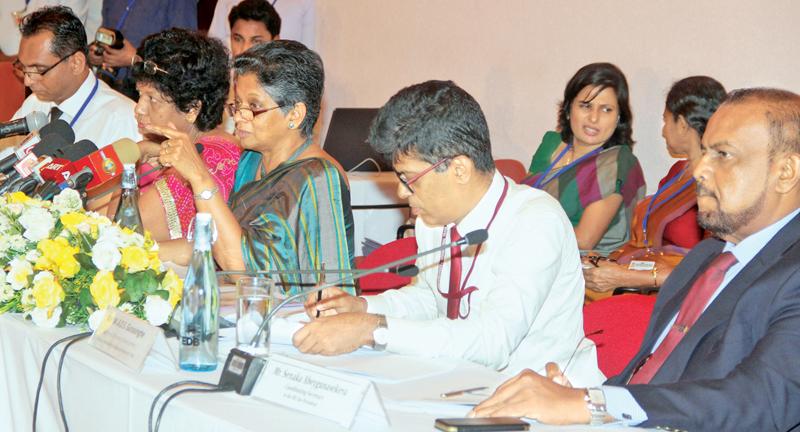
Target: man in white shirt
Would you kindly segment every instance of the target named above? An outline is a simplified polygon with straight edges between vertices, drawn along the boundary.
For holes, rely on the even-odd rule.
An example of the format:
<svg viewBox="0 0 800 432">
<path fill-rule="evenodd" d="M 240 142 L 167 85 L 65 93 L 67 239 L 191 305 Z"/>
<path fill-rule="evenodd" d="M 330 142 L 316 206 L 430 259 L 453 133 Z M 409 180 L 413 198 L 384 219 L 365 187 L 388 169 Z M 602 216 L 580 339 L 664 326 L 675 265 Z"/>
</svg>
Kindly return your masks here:
<svg viewBox="0 0 800 432">
<path fill-rule="evenodd" d="M 746 89 L 734 91 L 711 117 L 702 140 L 702 157 L 693 173 L 697 185 L 698 223 L 718 237 L 706 239 L 691 250 L 662 286 L 640 349 L 624 370 L 600 388 L 569 388 L 528 370 L 506 383 L 490 398 L 475 408 L 473 416 L 523 416 L 554 424 L 590 423 L 596 425 L 612 420 L 648 428 L 700 431 L 800 431 L 800 230 L 800 95 L 777 89 Z M 555 367 L 549 367 L 548 376 L 564 383 Z"/>
<path fill-rule="evenodd" d="M 333 355 L 351 351 L 364 345 L 408 355 L 465 359 L 511 373 L 530 367 L 541 371 L 553 355 L 563 368 L 576 350 L 567 374 L 581 383 L 600 382 L 603 378 L 597 367 L 595 346 L 584 336 L 582 324 L 583 280 L 576 240 L 570 224 L 558 202 L 544 192 L 516 184 L 497 172 L 492 158 L 488 128 L 478 102 L 452 82 L 430 81 L 400 90 L 378 113 L 368 140 L 376 151 L 392 161 L 399 178 L 398 194 L 407 200 L 417 218 L 416 233 L 419 251 L 430 250 L 479 229 L 487 229 L 489 239 L 480 245 L 452 249 L 422 257 L 415 261 L 421 272 L 411 285 L 368 298 L 352 297 L 337 289 L 325 290 L 322 301 L 315 304 L 312 295 L 307 306 L 312 318 L 318 309 L 323 316 L 302 327 L 294 336 L 294 344 L 303 352 Z"/>
<path fill-rule="evenodd" d="M 79 19 L 67 7 L 59 6 L 40 9 L 26 16 L 20 27 L 22 35 L 18 59 L 14 65 L 24 76 L 24 83 L 33 93 L 23 103 L 13 118 L 20 118 L 34 111 L 49 113 L 68 122 L 74 130 L 76 140 L 89 139 L 99 148 L 106 146 L 121 138 L 129 138 L 137 141 L 141 139 L 134 116 L 134 102 L 110 88 L 92 74 L 87 61 L 87 41 L 84 28 Z"/>
<path fill-rule="evenodd" d="M 25 15 L 45 6 L 63 5 L 71 8 L 73 12 L 84 24 L 87 38 L 93 39 L 101 21 L 102 0 L 2 0 L 0 4 L 0 29 L 4 29 L 0 34 L 0 51 L 7 56 L 15 56 L 18 51 L 21 37 L 18 27 L 17 17 L 21 18 Z"/>
</svg>

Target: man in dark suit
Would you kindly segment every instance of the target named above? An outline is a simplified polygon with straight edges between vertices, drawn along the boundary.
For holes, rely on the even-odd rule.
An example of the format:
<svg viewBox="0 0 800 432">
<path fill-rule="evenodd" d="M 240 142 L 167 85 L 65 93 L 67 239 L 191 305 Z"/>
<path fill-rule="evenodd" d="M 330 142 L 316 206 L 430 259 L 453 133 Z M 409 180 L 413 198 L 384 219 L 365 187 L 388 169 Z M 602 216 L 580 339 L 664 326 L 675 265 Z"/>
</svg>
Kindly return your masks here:
<svg viewBox="0 0 800 432">
<path fill-rule="evenodd" d="M 547 423 L 600 423 L 619 420 L 630 425 L 692 430 L 800 431 L 800 216 L 800 95 L 773 89 L 736 90 L 710 119 L 702 144 L 702 158 L 694 173 L 697 184 L 699 222 L 720 239 L 707 239 L 690 252 L 662 287 L 640 351 L 620 375 L 612 378 L 602 388 L 572 389 L 555 364 L 548 364 L 548 378 L 526 371 L 507 382 L 471 413 L 476 416 L 526 416 Z"/>
</svg>

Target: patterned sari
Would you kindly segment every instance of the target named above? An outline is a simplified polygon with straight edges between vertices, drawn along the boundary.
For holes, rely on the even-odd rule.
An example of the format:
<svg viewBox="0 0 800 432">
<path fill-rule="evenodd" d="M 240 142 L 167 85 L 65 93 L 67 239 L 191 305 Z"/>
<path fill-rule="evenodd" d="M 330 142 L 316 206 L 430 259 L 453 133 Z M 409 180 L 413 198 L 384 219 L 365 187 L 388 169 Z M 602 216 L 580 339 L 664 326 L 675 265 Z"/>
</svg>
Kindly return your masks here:
<svg viewBox="0 0 800 432">
<path fill-rule="evenodd" d="M 543 175 L 547 176 L 540 188 L 558 199 L 574 227 L 578 225 L 586 208 L 591 204 L 616 193 L 622 196 L 623 201 L 605 233 L 593 250 L 605 255 L 625 244 L 629 238 L 629 229 L 633 211 L 638 201 L 645 196 L 645 180 L 639 163 L 628 145 L 619 145 L 604 149 L 583 159 L 578 163 L 562 171 L 558 177 L 552 178 L 556 171 L 546 172 L 553 159 L 553 154 L 561 142 L 561 134 L 552 131 L 546 133 L 541 144 L 534 155 L 529 170 L 529 175 L 520 182 L 533 187 Z"/>
<path fill-rule="evenodd" d="M 261 179 L 254 180 L 261 165 L 261 153 L 245 151 L 240 160 L 234 188 L 229 204 L 242 229 L 241 245 L 245 264 L 248 270 L 306 270 L 321 269 L 323 264 L 327 270 L 353 268 L 353 219 L 350 204 L 350 194 L 345 180 L 335 166 L 327 160 L 316 158 L 286 161 Z M 285 289 L 297 294 L 301 288 L 315 285 L 319 282 L 318 275 L 284 275 L 280 277 Z M 347 278 L 349 273 L 343 273 L 327 278 L 329 283 L 340 277 Z M 348 292 L 355 293 L 351 280 L 342 286 Z"/>
</svg>

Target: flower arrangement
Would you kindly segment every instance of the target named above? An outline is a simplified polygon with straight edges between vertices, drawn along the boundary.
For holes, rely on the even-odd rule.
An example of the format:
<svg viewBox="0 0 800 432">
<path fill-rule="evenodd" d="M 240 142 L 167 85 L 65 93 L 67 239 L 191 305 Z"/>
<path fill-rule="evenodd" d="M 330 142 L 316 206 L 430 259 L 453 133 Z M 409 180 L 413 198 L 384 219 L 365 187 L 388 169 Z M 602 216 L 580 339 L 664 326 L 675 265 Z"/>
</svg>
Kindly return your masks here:
<svg viewBox="0 0 800 432">
<path fill-rule="evenodd" d="M 119 227 L 104 216 L 83 210 L 79 194 L 72 189 L 65 189 L 50 202 L 32 198 L 18 192 L 0 196 L 0 313 L 20 312 L 31 318 L 36 325 L 46 327 L 88 324 L 93 330 L 100 322 L 107 306 L 116 307 L 156 325 L 166 324 L 182 293 L 182 280 L 171 270 L 165 271 L 158 257 L 158 246 L 147 233 L 143 236 L 128 229 Z"/>
</svg>

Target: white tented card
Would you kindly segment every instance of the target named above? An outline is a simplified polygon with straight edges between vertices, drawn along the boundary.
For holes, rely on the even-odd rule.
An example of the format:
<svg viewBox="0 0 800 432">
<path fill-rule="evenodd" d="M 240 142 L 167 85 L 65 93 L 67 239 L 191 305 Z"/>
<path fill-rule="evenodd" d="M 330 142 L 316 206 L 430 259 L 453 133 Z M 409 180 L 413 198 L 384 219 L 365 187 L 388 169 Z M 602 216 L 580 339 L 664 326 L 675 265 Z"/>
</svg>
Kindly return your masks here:
<svg viewBox="0 0 800 432">
<path fill-rule="evenodd" d="M 638 261 L 634 260 L 629 262 L 628 270 L 635 270 L 652 271 L 655 266 L 655 261 Z"/>
<path fill-rule="evenodd" d="M 274 354 L 268 358 L 266 366 L 253 390 L 252 395 L 260 399 L 316 416 L 330 420 L 346 428 L 350 428 L 354 422 L 375 427 L 385 427 L 389 425 L 388 417 L 373 383 L 366 379 L 334 371 L 318 366 Z"/>
<path fill-rule="evenodd" d="M 102 352 L 119 361 L 132 370 L 136 371 L 140 370 L 160 330 L 147 322 L 116 308 L 108 307 L 101 321 L 90 339 L 89 344 Z"/>
</svg>

